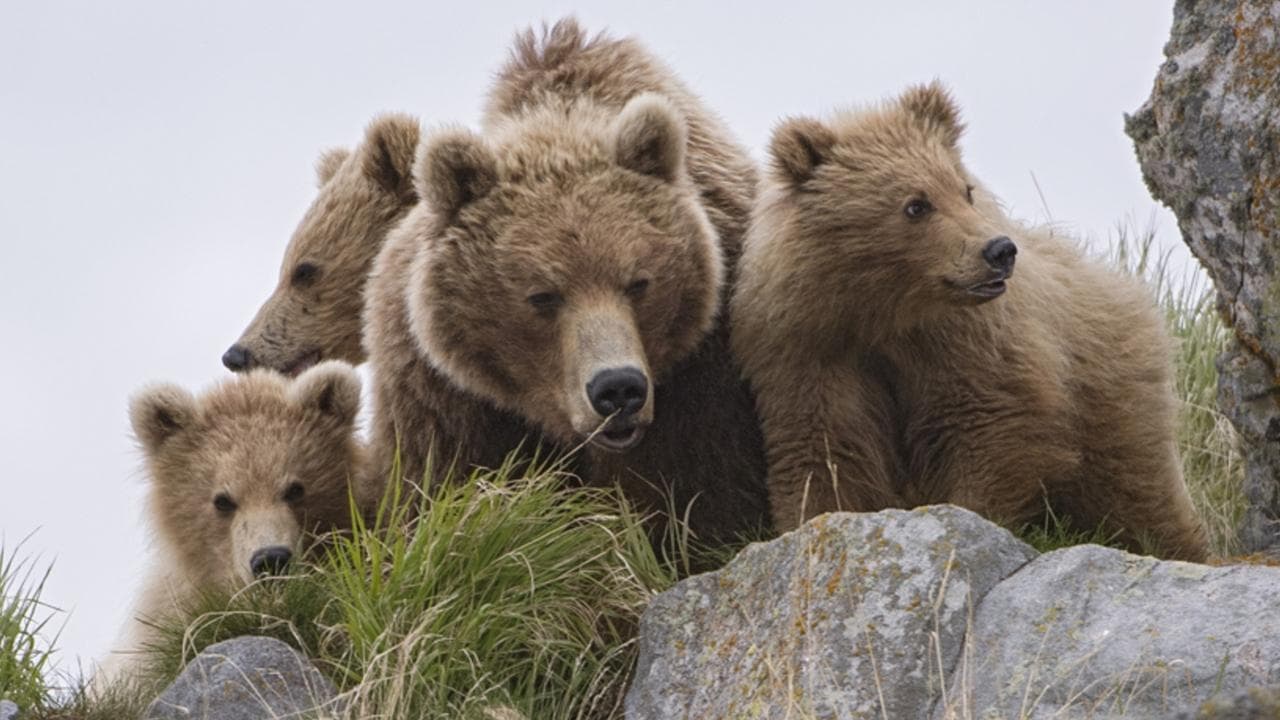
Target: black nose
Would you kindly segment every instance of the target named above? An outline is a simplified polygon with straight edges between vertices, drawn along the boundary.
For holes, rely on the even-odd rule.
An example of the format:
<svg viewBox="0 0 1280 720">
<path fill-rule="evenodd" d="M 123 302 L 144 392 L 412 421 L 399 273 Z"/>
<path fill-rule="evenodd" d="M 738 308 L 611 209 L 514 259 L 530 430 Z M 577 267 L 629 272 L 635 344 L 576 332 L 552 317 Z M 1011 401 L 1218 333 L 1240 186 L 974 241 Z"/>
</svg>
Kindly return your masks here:
<svg viewBox="0 0 1280 720">
<path fill-rule="evenodd" d="M 292 558 L 292 552 L 289 548 L 281 546 L 272 546 L 261 548 L 253 553 L 250 560 L 251 570 L 254 576 L 278 575 L 283 573 Z"/>
<path fill-rule="evenodd" d="M 234 344 L 222 355 L 222 362 L 226 368 L 234 372 L 240 372 L 250 368 L 252 361 L 252 357 L 250 351 L 238 344 Z"/>
<path fill-rule="evenodd" d="M 1007 273 L 1011 271 L 1014 265 L 1017 252 L 1017 247 L 1014 242 L 1005 236 L 1000 236 L 989 241 L 982 252 L 985 261 L 994 269 Z"/>
<path fill-rule="evenodd" d="M 607 417 L 616 413 L 620 417 L 627 417 L 637 412 L 644 407 L 647 397 L 648 383 L 644 373 L 633 367 L 605 369 L 595 374 L 586 385 L 586 392 L 591 405 L 600 416 Z"/>
</svg>

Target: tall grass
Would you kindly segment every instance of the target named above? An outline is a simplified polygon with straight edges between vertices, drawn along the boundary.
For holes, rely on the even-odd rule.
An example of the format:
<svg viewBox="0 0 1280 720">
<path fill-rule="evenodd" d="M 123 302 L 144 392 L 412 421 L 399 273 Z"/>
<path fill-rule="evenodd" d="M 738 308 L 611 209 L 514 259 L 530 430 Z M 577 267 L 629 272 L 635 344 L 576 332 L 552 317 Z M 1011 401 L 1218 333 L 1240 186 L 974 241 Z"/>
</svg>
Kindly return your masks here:
<svg viewBox="0 0 1280 720">
<path fill-rule="evenodd" d="M 536 468 L 521 473 L 510 464 L 489 473 L 478 473 L 430 493 L 390 499 L 374 521 L 358 519 L 353 533 L 329 539 L 326 551 L 288 580 L 261 581 L 232 597 L 205 597 L 189 626 L 164 628 L 163 638 L 148 652 L 150 663 L 142 681 L 156 687 L 205 646 L 247 633 L 278 637 L 305 652 L 342 690 L 350 718 L 470 718 L 506 708 L 538 720 L 621 717 L 621 699 L 635 658 L 634 629 L 651 596 L 674 583 L 674 566 L 654 554 L 642 518 L 631 511 L 616 491 L 574 487 L 556 471 Z"/>
<path fill-rule="evenodd" d="M 44 706 L 49 698 L 48 676 L 52 666 L 53 643 L 57 640 L 57 631 L 46 641 L 45 636 L 56 613 L 40 600 L 51 567 L 38 570 L 33 562 L 21 557 L 22 543 L 11 549 L 0 544 L 0 699 L 9 699 L 23 707 L 38 708 Z"/>
</svg>

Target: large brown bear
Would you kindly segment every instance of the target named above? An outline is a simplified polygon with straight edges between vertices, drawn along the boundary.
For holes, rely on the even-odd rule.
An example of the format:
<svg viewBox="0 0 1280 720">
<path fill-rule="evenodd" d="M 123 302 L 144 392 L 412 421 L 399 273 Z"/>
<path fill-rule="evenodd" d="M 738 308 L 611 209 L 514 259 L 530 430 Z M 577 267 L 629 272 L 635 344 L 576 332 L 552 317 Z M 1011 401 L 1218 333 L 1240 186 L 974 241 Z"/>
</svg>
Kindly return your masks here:
<svg viewBox="0 0 1280 720">
<path fill-rule="evenodd" d="M 387 114 L 374 119 L 367 127 L 363 141 L 353 152 L 338 148 L 324 153 L 317 164 L 319 193 L 296 229 L 286 249 L 277 286 L 242 335 L 223 355 L 223 365 L 236 372 L 264 366 L 293 376 L 322 360 L 333 359 L 359 364 L 365 360 L 361 339 L 363 293 L 372 264 L 390 228 L 401 219 L 418 199 L 410 176 L 420 132 L 416 119 L 400 114 Z"/>
<path fill-rule="evenodd" d="M 146 458 L 149 493 L 147 515 L 154 534 L 155 555 L 123 633 L 93 681 L 98 688 L 127 675 L 154 634 L 154 623 L 170 618 L 203 593 L 242 588 L 260 575 L 281 573 L 305 546 L 304 533 L 351 527 L 353 495 L 365 510 L 377 503 L 380 484 L 368 489 L 352 483 L 362 462 L 362 450 L 355 437 L 355 422 L 360 402 L 360 382 L 354 371 L 344 363 L 326 362 L 291 380 L 263 369 L 224 381 L 198 397 L 175 385 L 155 385 L 135 395 L 131 405 L 131 423 Z"/>
<path fill-rule="evenodd" d="M 961 505 L 1016 526 L 1043 514 L 1047 502 L 1079 527 L 1107 526 L 1135 549 L 1150 540 L 1169 557 L 1202 560 L 1207 554 L 1205 538 L 1183 482 L 1175 444 L 1169 341 L 1152 300 L 1138 281 L 1111 272 L 1050 232 L 1015 226 L 961 163 L 959 112 L 946 91 L 936 84 L 911 89 L 894 102 L 821 120 L 797 118 L 778 126 L 770 147 L 772 171 L 755 213 L 734 302 L 733 345 L 756 392 L 768 448 L 770 497 L 777 527 L 783 531 L 818 513 L 839 509 L 860 511 L 943 502 Z"/>
<path fill-rule="evenodd" d="M 722 125 L 670 71 L 632 39 L 589 38 L 573 20 L 562 20 L 540 37 L 524 32 L 490 94 L 482 135 L 456 128 L 424 139 L 416 175 L 423 201 L 396 231 L 379 261 L 366 325 L 375 375 L 374 455 L 386 458 L 398 431 L 402 448 L 428 435 L 450 443 L 469 460 L 487 460 L 524 432 L 535 432 L 563 450 L 585 443 L 580 471 L 591 482 L 617 482 L 645 510 L 664 510 L 668 493 L 703 538 L 726 538 L 767 525 L 763 446 L 748 389 L 731 361 L 724 308 L 754 195 L 754 166 Z M 474 413 L 445 414 L 459 394 L 474 399 Z"/>
</svg>

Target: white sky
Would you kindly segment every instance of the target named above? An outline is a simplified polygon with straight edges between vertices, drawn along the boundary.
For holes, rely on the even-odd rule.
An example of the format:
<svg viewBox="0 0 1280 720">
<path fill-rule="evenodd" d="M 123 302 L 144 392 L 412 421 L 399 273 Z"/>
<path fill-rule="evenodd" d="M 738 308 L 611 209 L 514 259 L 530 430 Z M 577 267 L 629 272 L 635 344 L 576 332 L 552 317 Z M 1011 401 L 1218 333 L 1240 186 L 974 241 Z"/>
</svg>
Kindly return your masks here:
<svg viewBox="0 0 1280 720">
<path fill-rule="evenodd" d="M 1035 174 L 1054 218 L 1083 235 L 1102 238 L 1126 217 L 1144 226 L 1153 215 L 1163 244 L 1179 245 L 1175 222 L 1146 192 L 1120 114 L 1136 109 L 1148 94 L 1172 20 L 1169 0 L 1058 2 L 857 2 L 621 3 L 340 3 L 293 0 L 182 3 L 157 1 L 4 3 L 0 8 L 0 239 L 5 268 L 0 286 L 0 531 L 7 547 L 34 532 L 25 550 L 55 564 L 45 599 L 71 613 L 60 643 L 65 664 L 102 653 L 115 634 L 146 560 L 139 457 L 127 432 L 126 397 L 147 380 L 172 380 L 196 389 L 225 373 L 218 360 L 271 290 L 286 240 L 314 194 L 313 162 L 321 148 L 355 142 L 370 116 L 381 110 L 407 110 L 430 126 L 453 121 L 475 126 L 483 94 L 516 28 L 575 11 L 588 28 L 637 35 L 681 74 L 759 156 L 772 126 L 783 114 L 824 113 L 834 106 L 881 98 L 936 75 L 953 87 L 970 127 L 964 144 L 970 167 L 1024 218 L 1045 219 L 1031 173 Z"/>
</svg>

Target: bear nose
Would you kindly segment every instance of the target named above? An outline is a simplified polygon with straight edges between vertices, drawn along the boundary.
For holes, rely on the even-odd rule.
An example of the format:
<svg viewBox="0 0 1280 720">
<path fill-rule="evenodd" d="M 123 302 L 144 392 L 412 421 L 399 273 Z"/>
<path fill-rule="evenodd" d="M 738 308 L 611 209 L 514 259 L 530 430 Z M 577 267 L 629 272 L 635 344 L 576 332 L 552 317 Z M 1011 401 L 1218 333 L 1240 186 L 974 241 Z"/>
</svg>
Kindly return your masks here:
<svg viewBox="0 0 1280 720">
<path fill-rule="evenodd" d="M 272 546 L 261 548 L 254 552 L 250 560 L 251 572 L 257 577 L 282 574 L 287 567 L 292 557 L 292 552 L 289 548 L 282 546 Z"/>
<path fill-rule="evenodd" d="M 234 372 L 239 372 L 249 369 L 252 363 L 252 357 L 249 350 L 237 344 L 233 344 L 222 356 L 222 362 L 226 368 Z"/>
<path fill-rule="evenodd" d="M 1018 247 L 1007 236 L 999 236 L 989 241 L 982 252 L 983 257 L 991 268 L 1008 273 L 1013 269 Z"/>
<path fill-rule="evenodd" d="M 647 398 L 648 382 L 644 373 L 633 367 L 605 369 L 596 373 L 586 385 L 586 393 L 593 408 L 601 417 L 608 417 L 617 413 L 620 419 L 634 414 L 644 407 Z"/>
</svg>

